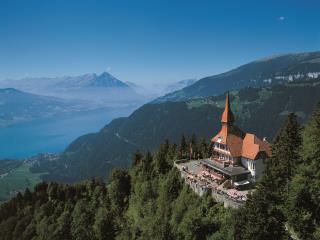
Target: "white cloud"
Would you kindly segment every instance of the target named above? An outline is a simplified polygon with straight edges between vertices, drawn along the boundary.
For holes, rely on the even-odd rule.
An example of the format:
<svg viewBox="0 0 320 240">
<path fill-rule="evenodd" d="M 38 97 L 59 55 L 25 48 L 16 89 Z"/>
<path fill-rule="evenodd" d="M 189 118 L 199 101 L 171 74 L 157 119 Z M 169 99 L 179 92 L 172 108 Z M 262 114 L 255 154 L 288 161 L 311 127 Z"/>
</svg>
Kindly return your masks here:
<svg viewBox="0 0 320 240">
<path fill-rule="evenodd" d="M 284 21 L 285 19 L 285 17 L 283 16 L 281 16 L 279 17 L 278 18 L 279 21 Z"/>
</svg>

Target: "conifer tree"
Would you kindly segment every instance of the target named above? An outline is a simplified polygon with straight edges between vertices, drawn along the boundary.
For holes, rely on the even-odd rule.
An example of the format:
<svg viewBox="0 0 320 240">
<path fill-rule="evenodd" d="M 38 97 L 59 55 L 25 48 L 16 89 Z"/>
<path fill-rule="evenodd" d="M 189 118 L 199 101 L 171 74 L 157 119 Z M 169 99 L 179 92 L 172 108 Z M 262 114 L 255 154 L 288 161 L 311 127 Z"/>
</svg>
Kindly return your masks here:
<svg viewBox="0 0 320 240">
<path fill-rule="evenodd" d="M 93 227 L 94 235 L 97 240 L 112 239 L 116 238 L 115 237 L 115 232 L 113 228 L 112 216 L 111 215 L 105 208 L 100 207 L 96 212 Z"/>
<path fill-rule="evenodd" d="M 279 191 L 279 193 L 287 195 L 289 191 L 289 183 L 296 170 L 297 167 L 301 161 L 299 153 L 302 141 L 299 123 L 298 125 L 297 117 L 294 113 L 290 113 L 287 118 L 283 126 L 278 134 L 272 147 L 272 155 L 268 162 L 265 174 L 266 174 L 269 180 L 272 179 L 277 187 L 277 191 Z"/>
<path fill-rule="evenodd" d="M 131 183 L 130 176 L 126 170 L 121 170 L 117 169 L 112 172 L 111 181 L 111 182 L 108 189 L 109 189 L 109 195 L 112 207 L 116 214 L 121 214 L 126 208 L 128 203 L 130 192 L 131 187 Z"/>
<path fill-rule="evenodd" d="M 267 240 L 271 239 L 276 240 L 286 239 L 287 235 L 285 231 L 285 225 L 284 227 L 285 220 L 284 215 L 281 209 L 277 204 L 278 200 L 278 196 L 274 191 L 275 186 L 271 179 L 263 178 L 261 182 L 258 184 L 257 189 L 253 193 L 248 199 L 244 207 L 237 211 L 236 215 L 235 231 L 235 240 Z"/>
<path fill-rule="evenodd" d="M 136 151 L 133 156 L 132 166 L 133 164 L 133 166 L 137 166 L 141 161 L 143 156 L 142 155 L 139 151 Z"/>
<path fill-rule="evenodd" d="M 235 226 L 237 234 L 235 239 L 242 240 L 284 239 L 288 237 L 285 231 L 285 224 L 284 201 L 288 195 L 288 186 L 297 166 L 300 162 L 299 153 L 301 142 L 300 128 L 295 114 L 290 113 L 276 138 L 272 147 L 272 154 L 271 158 L 266 160 L 266 168 L 265 173 L 258 183 L 256 188 L 246 203 L 244 209 L 239 210 L 238 218 L 237 218 Z"/>
<path fill-rule="evenodd" d="M 203 158 L 207 158 L 209 154 L 209 148 L 207 143 L 205 139 L 206 138 L 201 138 L 200 140 L 199 147 L 200 157 Z"/>
<path fill-rule="evenodd" d="M 191 141 L 190 142 L 191 146 L 189 147 L 192 147 L 192 155 L 194 155 L 190 157 L 193 158 L 197 158 L 198 156 L 197 157 L 198 153 L 198 142 L 195 134 L 193 134 L 191 138 Z"/>
<path fill-rule="evenodd" d="M 301 154 L 303 160 L 291 184 L 291 191 L 289 196 L 288 211 L 288 218 L 290 226 L 294 228 L 294 229 L 302 239 L 320 239 L 320 160 L 320 103 L 319 103 L 311 119 L 305 128 L 303 135 L 303 144 Z"/>
<path fill-rule="evenodd" d="M 183 134 L 181 138 L 180 145 L 180 156 L 181 158 L 185 158 L 187 154 L 188 150 L 188 147 L 185 135 Z"/>
<path fill-rule="evenodd" d="M 169 171 L 171 167 L 167 159 L 169 150 L 170 144 L 168 140 L 166 140 L 164 144 L 161 145 L 159 149 L 155 155 L 155 169 L 158 174 L 164 174 L 168 172 L 168 169 Z"/>
</svg>

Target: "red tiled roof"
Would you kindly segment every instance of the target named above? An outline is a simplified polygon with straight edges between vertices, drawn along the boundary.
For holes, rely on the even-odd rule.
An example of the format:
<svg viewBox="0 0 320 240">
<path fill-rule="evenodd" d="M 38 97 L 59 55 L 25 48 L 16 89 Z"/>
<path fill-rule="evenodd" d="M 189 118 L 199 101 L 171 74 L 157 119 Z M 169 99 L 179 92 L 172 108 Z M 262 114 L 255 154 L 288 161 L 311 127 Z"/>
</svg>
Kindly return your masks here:
<svg viewBox="0 0 320 240">
<path fill-rule="evenodd" d="M 227 93 L 226 102 L 226 106 L 223 114 L 222 115 L 222 127 L 219 133 L 214 137 L 213 136 L 212 142 L 218 142 L 227 145 L 229 149 L 232 156 L 235 157 L 244 157 L 255 160 L 260 152 L 265 152 L 267 156 L 271 156 L 271 150 L 270 145 L 267 141 L 259 139 L 256 135 L 248 133 L 243 132 L 240 128 L 232 124 L 234 118 L 232 112 L 230 108 L 229 96 Z"/>
<path fill-rule="evenodd" d="M 271 150 L 270 145 L 267 141 L 259 139 L 256 135 L 248 133 L 247 133 L 244 139 L 243 138 L 242 151 L 242 156 L 251 159 L 256 159 L 257 156 L 259 152 L 265 152 L 269 157 L 271 154 Z"/>
</svg>

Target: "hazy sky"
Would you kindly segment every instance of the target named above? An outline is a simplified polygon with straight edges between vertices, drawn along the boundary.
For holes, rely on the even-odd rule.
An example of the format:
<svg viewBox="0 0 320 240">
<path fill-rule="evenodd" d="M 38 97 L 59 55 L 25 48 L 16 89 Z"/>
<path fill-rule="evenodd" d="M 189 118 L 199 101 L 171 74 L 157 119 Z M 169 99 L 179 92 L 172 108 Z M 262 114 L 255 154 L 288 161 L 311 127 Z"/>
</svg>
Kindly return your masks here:
<svg viewBox="0 0 320 240">
<path fill-rule="evenodd" d="M 0 0 L 0 79 L 30 76 L 49 76 L 76 75 L 94 72 L 98 73 L 107 70 L 120 79 L 140 83 L 161 83 L 197 77 L 198 78 L 219 73 L 260 57 L 283 53 L 320 50 L 320 1 L 316 0 L 259 1 L 231 0 L 220 1 L 154 0 L 141 1 L 137 0 L 126 1 L 62 0 Z"/>
</svg>

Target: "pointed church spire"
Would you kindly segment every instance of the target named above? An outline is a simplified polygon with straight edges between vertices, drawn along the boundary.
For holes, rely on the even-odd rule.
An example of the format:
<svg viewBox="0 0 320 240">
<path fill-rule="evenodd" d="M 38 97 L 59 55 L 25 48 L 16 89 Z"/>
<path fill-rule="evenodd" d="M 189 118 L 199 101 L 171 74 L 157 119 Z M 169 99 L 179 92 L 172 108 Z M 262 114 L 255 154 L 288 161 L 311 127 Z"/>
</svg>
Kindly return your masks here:
<svg viewBox="0 0 320 240">
<path fill-rule="evenodd" d="M 222 115 L 221 122 L 224 123 L 229 124 L 227 125 L 232 125 L 234 121 L 234 116 L 232 112 L 230 107 L 229 92 L 227 92 L 226 98 L 225 109 Z"/>
</svg>

